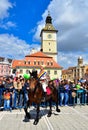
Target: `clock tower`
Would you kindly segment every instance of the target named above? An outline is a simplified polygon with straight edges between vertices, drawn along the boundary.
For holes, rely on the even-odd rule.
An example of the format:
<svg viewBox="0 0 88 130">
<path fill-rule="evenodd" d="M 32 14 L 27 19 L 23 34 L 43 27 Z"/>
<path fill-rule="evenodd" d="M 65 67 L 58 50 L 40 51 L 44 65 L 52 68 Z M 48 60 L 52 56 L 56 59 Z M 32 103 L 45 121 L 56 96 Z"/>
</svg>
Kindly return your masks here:
<svg viewBox="0 0 88 130">
<path fill-rule="evenodd" d="M 47 18 L 46 16 L 45 26 L 41 31 L 40 38 L 41 36 L 41 48 L 43 52 L 44 53 L 49 56 L 52 57 L 53 57 L 53 58 L 57 63 L 57 32 L 58 32 L 54 27 L 52 24 L 52 19 L 49 13 L 48 14 Z"/>
</svg>

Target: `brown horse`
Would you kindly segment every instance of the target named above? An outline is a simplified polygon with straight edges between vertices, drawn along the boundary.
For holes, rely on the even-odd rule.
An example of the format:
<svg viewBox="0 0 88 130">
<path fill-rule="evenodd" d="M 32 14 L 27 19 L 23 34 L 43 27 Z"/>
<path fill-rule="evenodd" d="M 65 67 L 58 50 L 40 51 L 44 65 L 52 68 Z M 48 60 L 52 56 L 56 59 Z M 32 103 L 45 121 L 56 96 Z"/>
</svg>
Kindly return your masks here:
<svg viewBox="0 0 88 130">
<path fill-rule="evenodd" d="M 58 91 L 55 86 L 54 87 L 53 81 L 49 81 L 48 87 L 47 88 L 47 92 L 45 98 L 46 98 L 46 102 L 49 102 L 49 105 L 50 109 L 48 113 L 48 117 L 50 117 L 52 113 L 52 102 L 54 102 L 56 106 L 56 111 L 59 112 L 60 112 L 60 109 L 58 107 Z"/>
<path fill-rule="evenodd" d="M 40 105 L 42 100 L 43 94 L 43 90 L 42 86 L 38 80 L 32 77 L 31 76 L 29 83 L 29 89 L 28 96 L 29 100 L 27 101 L 27 105 L 24 109 L 26 115 L 25 116 L 25 121 L 28 119 L 30 119 L 30 113 L 28 111 L 28 107 L 33 103 L 37 104 L 36 105 L 36 113 L 37 111 L 36 117 L 33 124 L 36 125 L 37 125 L 38 121 L 39 123 L 39 119 Z"/>
<path fill-rule="evenodd" d="M 36 117 L 33 124 L 36 125 L 37 125 L 38 121 L 39 123 L 39 119 L 40 105 L 41 103 L 44 95 L 44 91 L 43 90 L 42 85 L 39 81 L 38 79 L 31 77 L 29 83 L 29 91 L 28 96 L 29 100 L 27 101 L 27 105 L 24 109 L 26 115 L 25 116 L 25 120 L 28 119 L 30 119 L 30 113 L 28 111 L 28 106 L 32 104 L 33 103 L 37 104 L 36 105 L 36 113 L 37 111 Z M 49 95 L 48 92 L 45 96 L 45 101 L 49 102 L 49 105 L 50 109 L 48 113 L 48 117 L 50 117 L 52 113 L 52 101 L 56 103 L 56 111 L 59 112 L 60 112 L 60 109 L 58 107 L 58 92 L 56 88 L 54 86 L 53 88 L 53 83 L 52 85 L 50 81 L 49 86 L 50 91 Z"/>
</svg>

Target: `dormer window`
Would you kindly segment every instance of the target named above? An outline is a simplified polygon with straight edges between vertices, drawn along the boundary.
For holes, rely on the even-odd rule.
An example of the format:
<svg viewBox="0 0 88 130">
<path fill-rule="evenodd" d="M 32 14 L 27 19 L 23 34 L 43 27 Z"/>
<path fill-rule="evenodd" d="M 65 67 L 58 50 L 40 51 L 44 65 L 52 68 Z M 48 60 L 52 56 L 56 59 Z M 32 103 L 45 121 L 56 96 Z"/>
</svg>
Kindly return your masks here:
<svg viewBox="0 0 88 130">
<path fill-rule="evenodd" d="M 53 62 L 51 62 L 51 66 L 53 66 Z"/>
<path fill-rule="evenodd" d="M 30 64 L 30 61 L 28 61 L 28 64 Z"/>
<path fill-rule="evenodd" d="M 45 64 L 43 63 L 45 62 L 41 61 L 41 65 Z"/>
<path fill-rule="evenodd" d="M 34 61 L 34 65 L 36 65 L 36 61 Z"/>
<path fill-rule="evenodd" d="M 40 61 L 38 61 L 38 65 L 40 65 Z"/>
<path fill-rule="evenodd" d="M 49 66 L 49 62 L 47 62 L 47 66 Z"/>
<path fill-rule="evenodd" d="M 26 61 L 24 61 L 24 64 L 26 64 Z"/>
</svg>

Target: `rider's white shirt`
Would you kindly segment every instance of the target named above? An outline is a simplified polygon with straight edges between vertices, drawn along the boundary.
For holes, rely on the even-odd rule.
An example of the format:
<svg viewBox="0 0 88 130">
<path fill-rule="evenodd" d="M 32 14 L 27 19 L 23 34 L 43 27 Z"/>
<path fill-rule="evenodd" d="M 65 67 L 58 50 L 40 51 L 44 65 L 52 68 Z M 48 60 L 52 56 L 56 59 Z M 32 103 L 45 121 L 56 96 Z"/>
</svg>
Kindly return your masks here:
<svg viewBox="0 0 88 130">
<path fill-rule="evenodd" d="M 47 83 L 45 82 L 43 82 L 42 85 L 44 92 L 46 92 Z"/>
</svg>

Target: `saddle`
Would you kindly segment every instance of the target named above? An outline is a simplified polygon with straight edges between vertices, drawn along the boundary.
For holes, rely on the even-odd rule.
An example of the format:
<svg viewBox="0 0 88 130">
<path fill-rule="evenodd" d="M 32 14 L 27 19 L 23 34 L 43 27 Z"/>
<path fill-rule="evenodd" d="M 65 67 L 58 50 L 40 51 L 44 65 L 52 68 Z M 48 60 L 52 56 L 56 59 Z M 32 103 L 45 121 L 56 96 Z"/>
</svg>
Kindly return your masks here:
<svg viewBox="0 0 88 130">
<path fill-rule="evenodd" d="M 49 95 L 52 93 L 51 89 L 48 85 L 48 87 L 46 87 L 46 94 Z"/>
</svg>

